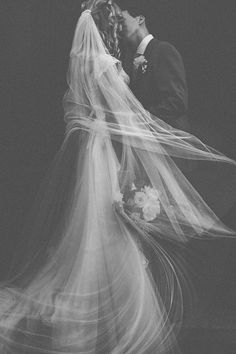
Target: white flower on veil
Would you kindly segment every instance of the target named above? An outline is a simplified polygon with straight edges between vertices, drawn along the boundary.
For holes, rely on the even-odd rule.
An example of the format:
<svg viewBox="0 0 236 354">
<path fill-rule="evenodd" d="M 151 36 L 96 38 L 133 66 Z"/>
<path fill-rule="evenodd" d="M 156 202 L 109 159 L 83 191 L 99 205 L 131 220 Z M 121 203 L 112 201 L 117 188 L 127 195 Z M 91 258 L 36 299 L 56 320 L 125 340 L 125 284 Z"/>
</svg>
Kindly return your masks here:
<svg viewBox="0 0 236 354">
<path fill-rule="evenodd" d="M 155 220 L 161 212 L 160 193 L 157 189 L 153 188 L 150 186 L 144 185 L 140 182 L 141 185 L 138 188 L 133 182 L 131 187 L 127 193 L 117 196 L 115 201 L 119 203 L 122 210 L 130 216 L 133 220 L 140 221 L 150 222 Z"/>
<path fill-rule="evenodd" d="M 160 192 L 156 189 L 152 188 L 149 186 L 145 186 L 144 189 L 145 193 L 149 199 L 154 200 L 159 200 L 160 194 Z"/>
<path fill-rule="evenodd" d="M 114 200 L 117 202 L 122 202 L 123 196 L 124 195 L 120 192 L 116 192 L 115 195 Z"/>
<path fill-rule="evenodd" d="M 152 202 L 154 201 L 147 203 L 143 208 L 143 218 L 148 222 L 152 221 L 157 218 L 157 217 L 160 213 L 160 202 L 158 201 Z"/>
<path fill-rule="evenodd" d="M 137 207 L 142 208 L 146 204 L 148 199 L 147 196 L 144 191 L 139 191 L 141 192 L 136 192 L 134 197 L 134 201 Z"/>
</svg>

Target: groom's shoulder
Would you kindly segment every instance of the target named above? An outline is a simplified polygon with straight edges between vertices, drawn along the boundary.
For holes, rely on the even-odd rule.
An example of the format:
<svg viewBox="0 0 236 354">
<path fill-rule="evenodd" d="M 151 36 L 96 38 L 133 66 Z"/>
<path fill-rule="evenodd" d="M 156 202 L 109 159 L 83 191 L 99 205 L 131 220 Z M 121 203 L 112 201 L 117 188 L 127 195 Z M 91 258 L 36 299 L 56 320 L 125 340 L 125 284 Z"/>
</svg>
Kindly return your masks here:
<svg viewBox="0 0 236 354">
<path fill-rule="evenodd" d="M 178 51 L 174 45 L 167 41 L 162 41 L 156 38 L 154 38 L 151 44 L 152 44 L 150 50 L 151 48 L 151 54 L 155 56 L 165 56 L 169 57 L 174 56 L 178 56 L 180 55 Z"/>
</svg>

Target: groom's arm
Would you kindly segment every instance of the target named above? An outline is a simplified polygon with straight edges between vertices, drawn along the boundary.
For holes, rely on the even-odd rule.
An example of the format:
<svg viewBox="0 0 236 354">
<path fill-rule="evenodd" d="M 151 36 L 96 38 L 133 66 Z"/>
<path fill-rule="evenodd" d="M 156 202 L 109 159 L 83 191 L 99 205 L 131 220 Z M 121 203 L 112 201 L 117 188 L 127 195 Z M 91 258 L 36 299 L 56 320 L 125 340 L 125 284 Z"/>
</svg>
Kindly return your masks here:
<svg viewBox="0 0 236 354">
<path fill-rule="evenodd" d="M 158 117 L 159 117 L 171 125 L 181 117 L 185 116 L 187 112 L 188 98 L 188 94 L 185 71 L 183 61 L 180 55 L 174 46 L 173 46 L 167 42 L 160 42 L 158 47 L 153 49 L 152 60 L 154 86 L 154 91 L 157 98 L 155 100 L 157 103 L 150 107 L 150 111 Z"/>
</svg>

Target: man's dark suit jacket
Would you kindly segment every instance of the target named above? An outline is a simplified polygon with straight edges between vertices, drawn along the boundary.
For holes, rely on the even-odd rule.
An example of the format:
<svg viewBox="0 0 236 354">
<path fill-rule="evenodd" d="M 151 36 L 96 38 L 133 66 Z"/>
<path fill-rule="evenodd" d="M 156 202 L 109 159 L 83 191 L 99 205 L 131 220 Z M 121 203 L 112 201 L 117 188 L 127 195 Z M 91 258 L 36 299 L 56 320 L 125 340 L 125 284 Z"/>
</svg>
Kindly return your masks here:
<svg viewBox="0 0 236 354">
<path fill-rule="evenodd" d="M 188 94 L 185 71 L 182 59 L 179 53 L 174 46 L 169 43 L 153 38 L 149 43 L 144 54 L 144 55 L 148 62 L 146 72 L 143 74 L 140 66 L 139 68 L 134 82 L 131 74 L 131 89 L 135 95 L 145 108 L 159 118 L 176 128 L 184 130 L 189 130 L 187 116 Z"/>
</svg>

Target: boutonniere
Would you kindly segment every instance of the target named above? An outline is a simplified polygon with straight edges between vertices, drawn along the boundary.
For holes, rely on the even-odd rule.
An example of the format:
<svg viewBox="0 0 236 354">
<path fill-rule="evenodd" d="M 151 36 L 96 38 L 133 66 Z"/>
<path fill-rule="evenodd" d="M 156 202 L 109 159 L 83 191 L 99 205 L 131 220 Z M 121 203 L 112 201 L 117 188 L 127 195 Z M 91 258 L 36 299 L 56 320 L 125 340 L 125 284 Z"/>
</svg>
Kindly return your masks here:
<svg viewBox="0 0 236 354">
<path fill-rule="evenodd" d="M 143 74 L 145 74 L 147 70 L 148 64 L 148 62 L 144 55 L 139 55 L 141 56 L 136 57 L 133 62 L 134 68 L 135 71 L 139 69 L 140 66 L 141 68 L 142 75 Z"/>
</svg>

